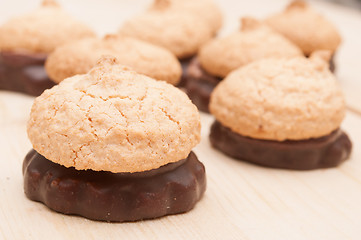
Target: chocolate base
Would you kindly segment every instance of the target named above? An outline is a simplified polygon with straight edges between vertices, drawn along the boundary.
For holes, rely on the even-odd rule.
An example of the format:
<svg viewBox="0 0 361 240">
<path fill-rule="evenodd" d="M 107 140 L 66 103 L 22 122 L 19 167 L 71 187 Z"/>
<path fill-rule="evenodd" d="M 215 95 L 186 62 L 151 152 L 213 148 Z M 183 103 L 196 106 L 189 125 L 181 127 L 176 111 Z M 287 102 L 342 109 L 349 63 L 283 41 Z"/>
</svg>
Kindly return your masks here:
<svg viewBox="0 0 361 240">
<path fill-rule="evenodd" d="M 26 196 L 32 200 L 42 202 L 51 209 L 66 214 L 79 215 L 94 220 L 113 222 L 135 221 L 155 218 L 167 215 L 186 212 L 192 209 L 202 196 L 206 187 L 205 168 L 192 151 L 186 159 L 175 163 L 171 163 L 154 170 L 135 173 L 114 173 L 102 171 L 78 170 L 72 167 L 68 168 L 50 161 L 32 149 L 25 158 L 23 163 L 24 189 Z"/>
<path fill-rule="evenodd" d="M 217 77 L 213 76 L 205 71 L 201 66 L 197 57 L 194 57 L 190 63 L 187 70 L 185 78 L 187 79 L 185 87 L 188 95 L 192 102 L 197 106 L 200 111 L 204 112 L 209 113 L 209 108 L 208 108 L 210 100 L 210 96 L 213 90 L 218 84 L 222 79 Z"/>
<path fill-rule="evenodd" d="M 190 63 L 191 63 L 191 61 L 193 57 L 188 57 L 190 58 L 182 59 L 179 60 L 181 65 L 182 70 L 182 74 L 180 82 L 178 83 L 176 87 L 181 88 L 183 89 L 186 85 L 187 79 L 187 75 L 186 73 Z"/>
<path fill-rule="evenodd" d="M 35 54 L 16 52 L 0 52 L 0 90 L 5 90 L 19 92 L 28 94 L 34 96 L 38 96 L 46 89 L 53 87 L 55 83 L 49 79 L 44 68 L 44 64 L 47 57 L 47 55 L 43 54 Z"/>
<path fill-rule="evenodd" d="M 334 73 L 336 70 L 336 66 L 335 61 L 334 57 L 335 59 L 335 55 L 332 55 L 331 59 L 329 61 L 329 68 L 332 73 Z"/>
<path fill-rule="evenodd" d="M 339 129 L 326 136 L 319 138 L 298 141 L 288 140 L 282 142 L 267 140 L 260 140 L 242 136 L 234 132 L 217 121 L 215 121 L 211 128 L 210 137 L 210 141 L 213 147 L 217 149 L 231 157 L 256 164 L 268 167 L 298 170 L 308 170 L 322 168 L 336 167 L 347 159 L 351 153 L 352 145 L 351 141 L 345 133 Z"/>
</svg>

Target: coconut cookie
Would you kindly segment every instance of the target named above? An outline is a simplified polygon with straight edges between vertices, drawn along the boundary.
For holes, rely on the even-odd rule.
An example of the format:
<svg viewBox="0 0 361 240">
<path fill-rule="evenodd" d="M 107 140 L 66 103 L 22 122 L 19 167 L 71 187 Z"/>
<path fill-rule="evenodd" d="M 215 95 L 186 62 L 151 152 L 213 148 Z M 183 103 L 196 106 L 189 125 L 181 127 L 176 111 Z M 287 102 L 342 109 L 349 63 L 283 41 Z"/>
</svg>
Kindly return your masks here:
<svg viewBox="0 0 361 240">
<path fill-rule="evenodd" d="M 56 47 L 71 41 L 96 35 L 91 29 L 69 15 L 53 0 L 44 0 L 40 8 L 21 16 L 11 18 L 0 27 L 0 89 L 21 92 L 36 96 L 40 95 L 45 89 L 52 87 L 54 83 L 48 79 L 47 75 L 43 66 L 48 54 L 53 51 Z"/>
<path fill-rule="evenodd" d="M 272 28 L 289 39 L 302 49 L 305 56 L 310 56 L 311 53 L 318 50 L 329 50 L 334 55 L 341 42 L 341 37 L 335 26 L 328 20 L 313 9 L 304 1 L 297 0 L 294 1 L 282 12 L 269 17 L 264 21 Z M 333 71 L 335 67 L 332 56 L 330 60 L 330 69 Z"/>
<path fill-rule="evenodd" d="M 100 60 L 96 66 L 87 74 L 74 76 L 63 81 L 37 98 L 33 104 L 28 125 L 28 135 L 34 149 L 26 157 L 23 164 L 24 182 L 25 193 L 29 199 L 42 202 L 50 208 L 61 213 L 80 215 L 90 219 L 106 221 L 133 221 L 189 211 L 203 195 L 206 184 L 204 167 L 191 150 L 200 140 L 200 117 L 196 108 L 183 92 L 169 84 L 146 77 L 117 64 L 115 58 L 107 57 Z"/>
<path fill-rule="evenodd" d="M 179 82 L 182 72 L 180 64 L 176 57 L 169 51 L 160 47 L 132 38 L 122 37 L 115 35 L 106 35 L 103 39 L 93 38 L 89 38 L 75 41 L 57 48 L 47 59 L 45 67 L 50 79 L 58 83 L 65 79 L 74 75 L 87 73 L 95 64 L 98 58 L 104 55 L 114 55 L 122 65 L 128 66 L 139 73 L 143 74 L 158 80 L 163 80 L 174 85 Z"/>
<path fill-rule="evenodd" d="M 222 24 L 222 15 L 220 10 L 212 0 L 154 0 L 153 4 L 142 14 L 134 17 L 123 24 L 120 30 L 121 35 L 133 37 L 161 46 L 169 50 L 177 56 L 181 63 L 183 72 L 187 69 L 191 59 L 198 52 L 199 48 L 216 35 Z M 178 87 L 184 87 L 185 83 L 184 74 Z"/>
<path fill-rule="evenodd" d="M 198 16 L 200 21 L 206 22 L 208 26 L 211 30 L 214 36 L 222 26 L 223 20 L 222 14 L 220 9 L 213 0 L 196 0 L 198 1 L 190 0 L 155 0 L 151 6 L 150 5 L 150 10 L 157 9 L 161 6 L 162 7 L 166 7 L 173 11 L 182 11 L 193 14 Z"/>
<path fill-rule="evenodd" d="M 330 53 L 320 51 L 311 55 L 310 59 L 303 57 L 296 57 L 291 59 L 281 58 L 272 58 L 257 61 L 234 71 L 223 81 L 218 85 L 212 94 L 210 105 L 210 111 L 215 116 L 216 120 L 211 129 L 210 139 L 213 146 L 231 157 L 269 167 L 305 170 L 319 168 L 334 167 L 347 159 L 351 151 L 351 143 L 347 135 L 339 128 L 345 114 L 345 104 L 344 97 L 333 74 L 329 71 L 327 62 L 330 57 Z"/>
<path fill-rule="evenodd" d="M 186 74 L 186 89 L 190 98 L 201 111 L 208 112 L 208 108 L 210 95 L 214 88 L 228 73 L 237 68 L 245 65 L 259 59 L 270 57 L 287 57 L 302 56 L 301 50 L 287 39 L 264 24 L 255 19 L 247 17 L 242 19 L 242 26 L 240 30 L 232 34 L 225 37 L 212 40 L 201 48 L 197 58 L 193 59 Z"/>
<path fill-rule="evenodd" d="M 120 30 L 120 34 L 123 35 L 137 38 L 166 48 L 172 52 L 180 59 L 184 59 L 195 55 L 198 50 L 201 46 L 215 35 L 216 31 L 220 28 L 222 20 L 220 12 L 215 6 L 213 2 L 209 0 L 194 1 L 186 0 L 155 0 L 152 6 L 142 14 L 130 19 L 124 23 Z"/>
</svg>

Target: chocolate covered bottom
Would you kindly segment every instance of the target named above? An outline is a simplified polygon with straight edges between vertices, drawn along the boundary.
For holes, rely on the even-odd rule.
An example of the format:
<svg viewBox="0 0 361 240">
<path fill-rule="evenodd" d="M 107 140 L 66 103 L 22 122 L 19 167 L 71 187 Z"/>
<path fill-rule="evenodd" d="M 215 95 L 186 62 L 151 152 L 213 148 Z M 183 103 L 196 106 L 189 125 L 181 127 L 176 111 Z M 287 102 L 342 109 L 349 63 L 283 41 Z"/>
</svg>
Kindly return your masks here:
<svg viewBox="0 0 361 240">
<path fill-rule="evenodd" d="M 187 94 L 192 101 L 198 108 L 200 111 L 204 112 L 209 113 L 209 109 L 208 107 L 210 100 L 210 96 L 213 90 L 218 84 L 222 79 L 217 77 L 213 76 L 205 71 L 201 66 L 197 57 L 194 57 L 190 63 L 187 70 L 185 78 L 187 79 L 185 87 Z"/>
<path fill-rule="evenodd" d="M 337 166 L 346 160 L 350 155 L 352 147 L 351 141 L 345 133 L 339 129 L 324 137 L 306 140 L 295 141 L 291 140 L 282 141 L 260 140 L 242 136 L 234 132 L 217 121 L 215 121 L 211 128 L 210 137 L 210 141 L 213 147 L 234 158 L 260 165 L 268 167 L 298 170 L 308 170 L 322 168 L 328 168 Z"/>
<path fill-rule="evenodd" d="M 47 57 L 47 55 L 43 54 L 35 54 L 16 52 L 0 52 L 0 90 L 5 90 L 19 92 L 28 94 L 34 96 L 38 96 L 46 89 L 53 87 L 55 83 L 49 79 L 44 68 L 44 64 Z"/>
<path fill-rule="evenodd" d="M 332 73 L 334 73 L 336 69 L 336 66 L 334 58 L 335 54 L 334 56 L 333 54 L 329 62 L 329 68 Z"/>
<path fill-rule="evenodd" d="M 167 215 L 186 212 L 192 209 L 202 196 L 206 187 L 205 168 L 192 151 L 186 159 L 173 163 L 171 163 L 154 170 L 134 173 L 114 173 L 102 171 L 78 170 L 72 167 L 68 168 L 50 161 L 32 149 L 25 158 L 23 163 L 24 189 L 26 195 L 29 199 L 42 202 L 50 208 L 60 213 L 79 215 L 94 220 L 113 222 L 133 221 L 156 218 Z"/>
<path fill-rule="evenodd" d="M 178 83 L 176 87 L 183 89 L 186 85 L 187 77 L 187 73 L 186 73 L 190 63 L 193 57 L 188 57 L 190 58 L 182 59 L 179 60 L 181 65 L 182 71 L 181 79 L 179 83 Z"/>
</svg>

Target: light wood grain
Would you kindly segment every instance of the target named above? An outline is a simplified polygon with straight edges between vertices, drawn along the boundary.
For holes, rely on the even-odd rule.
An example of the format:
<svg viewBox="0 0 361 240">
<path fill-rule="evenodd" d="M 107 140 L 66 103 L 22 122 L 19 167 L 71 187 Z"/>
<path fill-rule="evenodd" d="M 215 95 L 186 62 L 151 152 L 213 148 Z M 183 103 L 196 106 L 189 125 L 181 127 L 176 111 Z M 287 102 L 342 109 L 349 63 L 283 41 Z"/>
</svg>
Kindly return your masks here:
<svg viewBox="0 0 361 240">
<path fill-rule="evenodd" d="M 353 141 L 354 147 L 351 159 L 338 168 L 303 172 L 269 169 L 256 166 L 231 159 L 212 149 L 208 141 L 209 127 L 213 119 L 210 115 L 202 114 L 202 141 L 194 150 L 206 167 L 208 184 L 206 194 L 193 211 L 186 214 L 165 217 L 160 219 L 133 223 L 113 224 L 91 221 L 77 216 L 67 216 L 53 212 L 41 204 L 30 201 L 24 196 L 21 170 L 23 157 L 31 147 L 26 135 L 26 123 L 33 99 L 20 94 L 0 92 L 0 239 L 211 239 L 242 239 L 246 240 L 273 239 L 361 239 L 361 115 L 349 111 L 343 125 Z M 360 31 L 361 15 L 351 10 L 340 9 L 331 5 L 315 2 L 314 6 L 329 16 L 340 28 L 345 40 L 337 56 L 338 68 L 338 76 L 347 96 L 348 104 L 356 112 L 361 110 L 360 100 L 361 72 L 358 65 L 361 54 L 361 35 Z M 136 6 L 133 1 L 110 0 L 98 1 L 94 0 L 80 1 L 62 0 L 63 5 L 80 18 L 93 24 L 100 34 L 116 30 L 123 19 L 140 10 L 147 1 L 138 1 Z M 281 8 L 288 1 L 265 1 L 257 0 L 240 2 L 228 0 L 219 2 L 227 14 L 223 34 L 236 29 L 239 17 L 246 14 L 262 17 Z M 8 16 L 31 8 L 35 1 L 16 0 L 0 2 L 0 24 Z M 79 11 L 83 5 L 87 5 L 86 9 Z"/>
</svg>

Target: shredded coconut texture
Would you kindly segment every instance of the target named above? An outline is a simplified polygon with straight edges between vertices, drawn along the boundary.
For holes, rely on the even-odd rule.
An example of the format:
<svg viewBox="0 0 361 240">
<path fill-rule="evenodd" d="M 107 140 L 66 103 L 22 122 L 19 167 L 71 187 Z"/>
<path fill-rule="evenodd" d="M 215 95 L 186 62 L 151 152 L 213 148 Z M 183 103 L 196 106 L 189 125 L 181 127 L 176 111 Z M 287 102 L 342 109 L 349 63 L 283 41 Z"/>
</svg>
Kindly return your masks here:
<svg viewBox="0 0 361 240">
<path fill-rule="evenodd" d="M 88 74 L 75 76 L 67 79 L 51 89 L 46 91 L 34 101 L 28 124 L 28 136 L 33 145 L 34 149 L 51 161 L 68 167 L 116 172 L 138 172 L 154 169 L 171 162 L 175 162 L 187 157 L 191 150 L 200 140 L 200 117 L 197 109 L 183 92 L 165 82 L 157 81 L 116 64 L 115 58 L 102 58 Z"/>
<path fill-rule="evenodd" d="M 238 69 L 228 75 L 226 79 L 217 86 L 211 96 L 210 111 L 223 125 L 228 127 L 238 134 L 258 139 L 264 139 L 281 141 L 286 140 L 298 140 L 321 137 L 329 134 L 340 126 L 345 114 L 345 103 L 343 94 L 334 76 L 328 69 L 324 53 L 316 53 L 309 59 L 299 57 L 288 59 L 284 58 L 260 60 Z"/>
</svg>

